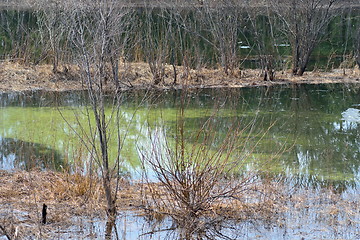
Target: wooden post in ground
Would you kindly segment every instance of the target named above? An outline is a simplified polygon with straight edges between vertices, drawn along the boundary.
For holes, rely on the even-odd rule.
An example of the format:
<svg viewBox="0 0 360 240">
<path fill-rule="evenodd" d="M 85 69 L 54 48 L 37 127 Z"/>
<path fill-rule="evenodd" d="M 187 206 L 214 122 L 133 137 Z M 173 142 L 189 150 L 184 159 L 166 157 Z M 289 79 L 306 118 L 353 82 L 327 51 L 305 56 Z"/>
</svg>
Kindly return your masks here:
<svg viewBox="0 0 360 240">
<path fill-rule="evenodd" d="M 47 206 L 44 202 L 42 210 L 42 224 L 46 224 L 46 220 L 47 210 Z"/>
</svg>

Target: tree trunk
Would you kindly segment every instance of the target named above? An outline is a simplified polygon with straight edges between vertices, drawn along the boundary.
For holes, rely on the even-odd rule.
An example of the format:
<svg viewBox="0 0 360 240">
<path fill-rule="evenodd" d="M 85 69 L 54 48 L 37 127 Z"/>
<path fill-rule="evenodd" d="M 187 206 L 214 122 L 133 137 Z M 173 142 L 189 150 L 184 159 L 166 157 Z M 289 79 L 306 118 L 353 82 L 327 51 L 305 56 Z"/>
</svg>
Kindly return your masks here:
<svg viewBox="0 0 360 240">
<path fill-rule="evenodd" d="M 296 42 L 294 47 L 292 61 L 293 59 L 292 70 L 292 74 L 294 75 L 298 75 L 299 65 L 299 47 L 297 43 Z"/>
<path fill-rule="evenodd" d="M 359 28 L 357 36 L 357 46 L 354 48 L 356 48 L 355 51 L 355 58 L 357 59 L 355 59 L 358 66 L 360 69 L 360 25 Z"/>
<path fill-rule="evenodd" d="M 298 76 L 303 76 L 304 73 L 306 68 L 307 67 L 304 66 L 300 67 L 297 73 Z"/>
<path fill-rule="evenodd" d="M 108 146 L 107 126 L 105 111 L 104 97 L 103 93 L 102 84 L 102 80 L 106 75 L 100 75 L 99 82 L 100 89 L 98 93 L 99 102 L 97 104 L 96 100 L 92 103 L 96 120 L 96 123 L 99 135 L 100 144 L 102 160 L 102 173 L 103 185 L 105 193 L 107 204 L 107 213 L 109 221 L 115 221 L 116 215 L 116 205 L 115 207 L 116 196 L 113 196 L 111 185 L 111 178 L 109 165 Z"/>
<path fill-rule="evenodd" d="M 307 52 L 303 52 L 303 57 L 302 55 L 298 70 L 297 74 L 298 76 L 302 76 L 304 73 L 308 64 L 312 50 L 308 50 Z"/>
<path fill-rule="evenodd" d="M 110 59 L 112 68 L 113 79 L 115 83 L 116 88 L 119 89 L 120 87 L 119 76 L 118 72 L 119 74 L 119 60 L 116 58 L 115 60 L 112 56 Z"/>
<path fill-rule="evenodd" d="M 105 192 L 107 204 L 107 209 L 108 221 L 115 221 L 116 215 L 116 211 L 115 200 L 112 195 L 111 185 L 111 181 L 109 171 L 107 171 L 105 170 L 103 178 L 103 184 Z"/>
<path fill-rule="evenodd" d="M 55 49 L 54 57 L 52 58 L 54 58 L 53 61 L 53 70 L 52 70 L 54 74 L 58 73 L 58 57 Z"/>
<path fill-rule="evenodd" d="M 107 240 L 111 240 L 112 238 L 112 231 L 115 223 L 113 222 L 115 221 L 107 221 L 106 225 L 105 234 L 105 239 Z"/>
</svg>

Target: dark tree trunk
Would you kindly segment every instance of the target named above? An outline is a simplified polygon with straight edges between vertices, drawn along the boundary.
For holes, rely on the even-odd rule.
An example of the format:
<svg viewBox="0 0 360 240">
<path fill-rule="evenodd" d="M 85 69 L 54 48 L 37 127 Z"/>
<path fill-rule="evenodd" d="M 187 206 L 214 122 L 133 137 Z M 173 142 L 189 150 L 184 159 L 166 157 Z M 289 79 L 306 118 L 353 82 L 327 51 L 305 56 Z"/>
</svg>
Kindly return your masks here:
<svg viewBox="0 0 360 240">
<path fill-rule="evenodd" d="M 356 48 L 355 51 L 355 58 L 357 59 L 355 59 L 358 66 L 360 69 L 360 25 L 359 28 L 357 36 L 357 46 L 354 48 Z"/>
<path fill-rule="evenodd" d="M 119 89 L 120 85 L 119 78 L 119 60 L 116 58 L 111 57 L 110 59 L 112 67 L 113 80 L 114 80 L 116 88 Z"/>
<path fill-rule="evenodd" d="M 58 60 L 57 53 L 53 53 L 56 55 L 54 55 L 53 70 L 52 70 L 54 74 L 58 73 Z"/>
<path fill-rule="evenodd" d="M 42 224 L 46 224 L 46 223 L 47 219 L 46 221 L 47 211 L 47 205 L 45 204 L 43 204 L 42 211 Z"/>
<path fill-rule="evenodd" d="M 298 75 L 299 65 L 299 53 L 298 48 L 299 48 L 296 42 L 294 47 L 293 54 L 293 59 L 292 74 L 294 75 Z"/>
<path fill-rule="evenodd" d="M 303 76 L 304 73 L 306 68 L 307 67 L 304 66 L 300 67 L 297 73 L 298 76 Z"/>
<path fill-rule="evenodd" d="M 298 70 L 297 74 L 298 76 L 302 76 L 304 73 L 307 67 L 310 57 L 311 51 L 312 53 L 312 48 L 309 48 L 306 53 L 305 51 L 301 59 Z"/>
</svg>

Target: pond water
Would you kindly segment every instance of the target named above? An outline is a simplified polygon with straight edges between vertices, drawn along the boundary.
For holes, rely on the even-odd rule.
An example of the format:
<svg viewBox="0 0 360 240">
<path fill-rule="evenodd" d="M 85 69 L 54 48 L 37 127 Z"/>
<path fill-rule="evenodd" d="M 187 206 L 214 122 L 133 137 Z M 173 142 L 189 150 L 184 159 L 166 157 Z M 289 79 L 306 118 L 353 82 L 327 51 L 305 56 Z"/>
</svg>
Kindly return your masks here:
<svg viewBox="0 0 360 240">
<path fill-rule="evenodd" d="M 257 168 L 277 176 L 291 177 L 303 185 L 323 186 L 331 184 L 340 191 L 358 185 L 360 173 L 360 146 L 359 142 L 360 102 L 359 87 L 355 85 L 348 86 L 340 85 L 296 85 L 292 86 L 265 87 L 242 89 L 220 89 L 195 90 L 188 93 L 189 102 L 186 110 L 187 132 L 197 131 L 203 122 L 213 115 L 215 107 L 219 109 L 214 119 L 216 123 L 213 130 L 224 135 L 235 121 L 240 121 L 245 126 L 250 122 L 254 122 L 253 136 L 249 145 L 258 144 L 247 163 L 247 169 Z M 84 92 L 51 93 L 47 92 L 32 92 L 28 93 L 1 93 L 0 98 L 1 113 L 0 118 L 0 169 L 22 168 L 27 169 L 35 167 L 56 169 L 70 167 L 69 163 L 83 163 L 86 156 L 78 138 L 73 132 L 86 131 L 86 97 Z M 169 132 L 174 131 L 180 98 L 180 91 L 154 92 L 137 91 L 123 94 L 124 102 L 122 106 L 121 129 L 127 135 L 122 156 L 126 163 L 124 171 L 131 171 L 134 175 L 140 164 L 137 151 L 148 144 L 149 126 L 163 126 Z M 144 100 L 140 103 L 144 96 L 151 96 Z M 271 165 L 265 163 L 271 158 Z M 112 109 L 109 104 L 109 114 Z"/>
<path fill-rule="evenodd" d="M 331 85 L 289 85 L 236 89 L 214 89 L 192 90 L 186 93 L 188 102 L 185 112 L 187 133 L 196 132 L 206 120 L 216 112 L 214 119 L 214 131 L 221 137 L 229 130 L 234 122 L 240 122 L 243 127 L 251 123 L 252 131 L 246 133 L 251 138 L 246 143 L 252 150 L 244 165 L 245 171 L 259 170 L 259 174 L 265 174 L 282 180 L 300 189 L 309 187 L 319 192 L 324 187 L 330 187 L 347 199 L 359 194 L 360 172 L 360 85 L 329 84 Z M 86 171 L 87 154 L 74 131 L 81 134 L 89 131 L 86 114 L 86 92 L 72 92 L 56 93 L 36 91 L 24 93 L 0 93 L 0 169 L 6 170 L 39 168 L 44 169 L 72 169 L 76 166 L 80 166 Z M 122 94 L 123 102 L 121 109 L 121 130 L 126 137 L 121 157 L 124 161 L 124 172 L 128 172 L 136 180 L 141 174 L 140 161 L 138 155 L 139 149 L 146 148 L 149 143 L 149 133 L 157 127 L 167 131 L 169 138 L 175 130 L 181 91 L 148 92 L 141 90 Z M 360 234 L 353 226 L 348 228 L 343 225 L 333 228 L 318 222 L 319 216 L 305 207 L 301 213 L 290 213 L 283 220 L 291 226 L 285 229 L 267 224 L 255 224 L 251 221 L 236 225 L 237 230 L 229 235 L 249 239 L 267 239 L 264 234 L 272 239 L 285 239 L 301 236 L 309 236 L 334 238 L 343 237 L 352 238 Z M 138 235 L 142 232 L 151 231 L 152 226 L 148 226 L 141 230 L 133 230 L 146 223 L 129 214 L 129 229 L 122 234 Z M 109 95 L 108 113 L 112 112 L 111 98 Z M 96 228 L 103 229 L 104 222 L 98 221 Z M 157 237 L 163 238 L 168 232 L 161 231 Z M 122 225 L 123 218 L 119 218 L 119 226 Z M 147 234 L 143 239 L 149 239 Z M 327 228 L 322 232 L 315 232 Z"/>
</svg>

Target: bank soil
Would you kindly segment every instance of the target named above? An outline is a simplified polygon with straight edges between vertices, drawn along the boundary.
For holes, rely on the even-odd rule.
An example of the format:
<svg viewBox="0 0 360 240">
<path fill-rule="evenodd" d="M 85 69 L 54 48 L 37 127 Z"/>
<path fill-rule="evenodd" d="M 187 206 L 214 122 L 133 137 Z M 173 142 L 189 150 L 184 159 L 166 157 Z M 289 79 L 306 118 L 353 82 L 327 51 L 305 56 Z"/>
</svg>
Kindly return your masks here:
<svg viewBox="0 0 360 240">
<path fill-rule="evenodd" d="M 308 83 L 312 84 L 327 83 L 356 83 L 360 82 L 360 72 L 358 68 L 348 69 L 335 69 L 328 72 L 316 71 L 306 72 L 302 77 L 294 76 L 288 71 L 280 71 L 276 72 L 274 81 L 264 81 L 260 70 L 248 69 L 239 70 L 230 75 L 226 75 L 221 69 L 186 69 L 177 65 L 175 73 L 173 66 L 165 65 L 165 73 L 163 81 L 155 85 L 149 66 L 145 63 L 125 63 L 120 68 L 121 69 L 119 76 L 121 89 L 128 89 L 161 88 L 159 89 L 179 88 L 186 86 L 195 88 L 234 87 L 263 86 L 269 86 L 279 84 L 295 84 Z M 78 90 L 85 89 L 80 80 L 79 69 L 73 65 L 64 65 L 59 67 L 58 71 L 52 72 L 52 65 L 25 65 L 17 62 L 3 61 L 0 64 L 0 91 L 16 91 L 39 90 L 57 91 Z M 110 91 L 115 88 L 110 82 L 107 87 Z M 176 83 L 173 82 L 176 75 Z"/>
</svg>

